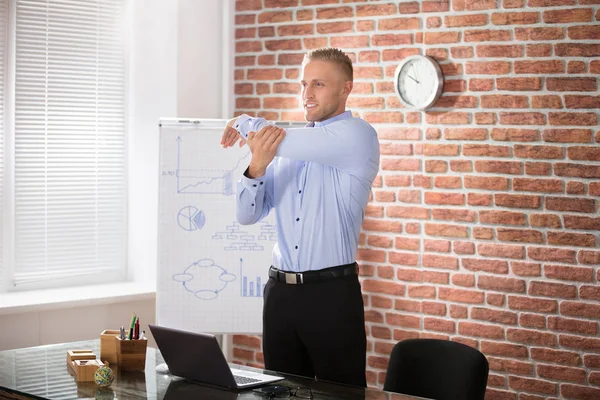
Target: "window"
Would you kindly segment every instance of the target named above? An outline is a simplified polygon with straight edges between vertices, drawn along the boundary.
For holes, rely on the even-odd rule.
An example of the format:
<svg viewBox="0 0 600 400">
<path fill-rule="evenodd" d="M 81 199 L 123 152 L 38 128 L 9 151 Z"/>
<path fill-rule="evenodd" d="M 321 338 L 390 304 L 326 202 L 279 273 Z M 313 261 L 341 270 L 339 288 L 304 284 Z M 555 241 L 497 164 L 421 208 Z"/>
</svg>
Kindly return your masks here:
<svg viewBox="0 0 600 400">
<path fill-rule="evenodd" d="M 5 278 L 6 290 L 22 290 L 123 280 L 126 272 L 126 69 L 125 0 L 0 0 L 9 6 L 0 7 L 0 20 L 11 20 L 10 29 L 4 29 L 0 50 L 12 49 L 11 56 L 0 59 L 0 73 L 8 75 L 3 81 L 13 88 L 11 94 L 2 86 L 0 110 L 3 114 L 0 133 L 0 155 L 5 168 L 0 170 L 0 206 L 4 207 L 1 235 L 3 239 L 1 273 Z"/>
</svg>

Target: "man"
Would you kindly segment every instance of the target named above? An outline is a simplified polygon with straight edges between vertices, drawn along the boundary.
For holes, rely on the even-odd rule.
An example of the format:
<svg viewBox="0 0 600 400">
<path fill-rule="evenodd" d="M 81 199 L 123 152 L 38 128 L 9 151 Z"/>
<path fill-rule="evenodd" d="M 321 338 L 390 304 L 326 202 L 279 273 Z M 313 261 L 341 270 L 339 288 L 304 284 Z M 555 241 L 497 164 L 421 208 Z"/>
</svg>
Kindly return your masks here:
<svg viewBox="0 0 600 400">
<path fill-rule="evenodd" d="M 344 109 L 353 85 L 352 62 L 341 50 L 328 48 L 311 51 L 305 56 L 302 73 L 302 97 L 307 127 L 283 129 L 270 125 L 263 119 L 243 115 L 229 122 L 221 142 L 225 148 L 231 146 L 242 136 L 247 139 L 252 155 L 250 164 L 237 186 L 237 219 L 242 224 L 255 224 L 275 208 L 278 239 L 273 251 L 273 261 L 264 293 L 263 324 L 263 349 L 266 369 L 284 372 L 365 387 L 366 340 L 363 302 L 355 259 L 361 226 L 373 181 L 379 171 L 379 144 L 375 130 L 362 119 L 352 117 L 351 112 Z"/>
</svg>

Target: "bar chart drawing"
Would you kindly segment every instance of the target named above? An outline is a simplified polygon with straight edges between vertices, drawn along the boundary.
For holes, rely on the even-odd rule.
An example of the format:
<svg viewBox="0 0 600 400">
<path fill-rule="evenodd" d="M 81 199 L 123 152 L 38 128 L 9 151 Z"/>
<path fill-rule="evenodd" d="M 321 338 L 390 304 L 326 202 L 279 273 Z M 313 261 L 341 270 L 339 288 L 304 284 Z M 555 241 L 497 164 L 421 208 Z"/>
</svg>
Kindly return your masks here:
<svg viewBox="0 0 600 400">
<path fill-rule="evenodd" d="M 243 264 L 243 260 L 244 259 L 240 258 L 240 291 L 241 297 L 263 297 L 264 292 L 265 284 L 262 283 L 262 278 L 259 276 L 254 277 L 250 277 L 244 274 Z"/>
<path fill-rule="evenodd" d="M 177 193 L 192 194 L 219 194 L 227 196 L 235 194 L 234 177 L 240 176 L 242 171 L 237 169 L 244 168 L 249 162 L 250 151 L 246 152 L 231 169 L 212 168 L 216 163 L 211 164 L 209 159 L 206 159 L 201 168 L 197 160 L 198 156 L 197 151 L 193 145 L 184 145 L 182 137 L 178 136 L 176 140 L 177 142 L 177 154 L 175 175 L 177 180 Z"/>
</svg>

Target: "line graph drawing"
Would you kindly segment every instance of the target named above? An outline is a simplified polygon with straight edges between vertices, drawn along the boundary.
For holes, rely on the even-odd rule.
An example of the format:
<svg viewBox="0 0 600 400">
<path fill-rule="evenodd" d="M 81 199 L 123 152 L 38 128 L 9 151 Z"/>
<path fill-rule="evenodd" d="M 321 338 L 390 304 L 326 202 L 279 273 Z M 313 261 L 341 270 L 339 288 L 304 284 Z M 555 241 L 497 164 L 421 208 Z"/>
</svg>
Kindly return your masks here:
<svg viewBox="0 0 600 400">
<path fill-rule="evenodd" d="M 211 300 L 217 298 L 220 292 L 225 289 L 228 283 L 235 280 L 236 276 L 228 272 L 223 268 L 215 264 L 213 259 L 201 259 L 191 264 L 181 273 L 173 275 L 173 280 L 181 283 L 185 290 L 194 294 L 198 299 L 205 300 Z"/>
<path fill-rule="evenodd" d="M 180 227 L 184 230 L 189 231 L 194 231 L 198 229 L 202 229 L 205 224 L 206 220 L 206 216 L 204 212 L 200 210 L 193 206 L 186 206 L 181 209 L 178 213 L 177 218 L 177 222 Z"/>
<path fill-rule="evenodd" d="M 251 281 L 248 276 L 244 275 L 243 266 L 243 260 L 244 259 L 240 258 L 240 295 L 243 297 L 263 297 L 264 292 L 265 284 L 263 284 L 260 276 L 256 276 L 254 281 Z"/>
<path fill-rule="evenodd" d="M 246 230 L 242 230 L 242 226 L 234 220 L 231 224 L 226 226 L 224 231 L 215 232 L 212 237 L 213 240 L 223 240 L 227 241 L 224 250 L 229 251 L 264 251 L 265 247 L 262 242 L 275 242 L 277 238 L 276 233 L 275 225 L 267 221 L 260 221 L 258 225 L 260 229 L 259 234 L 254 234 Z"/>
<path fill-rule="evenodd" d="M 192 168 L 188 167 L 187 157 L 197 157 L 197 153 L 191 148 L 187 149 L 185 157 L 182 153 L 182 145 L 183 139 L 179 135 L 176 140 L 177 142 L 177 165 L 175 173 L 177 180 L 177 193 L 210 194 L 220 194 L 228 196 L 235 194 L 233 178 L 235 176 L 241 175 L 241 171 L 236 170 L 243 168 L 249 163 L 249 159 L 251 154 L 249 150 L 238 160 L 236 165 L 232 169 L 210 168 L 211 163 L 207 162 L 205 168 Z M 198 164 L 197 160 L 190 160 L 189 165 Z"/>
</svg>

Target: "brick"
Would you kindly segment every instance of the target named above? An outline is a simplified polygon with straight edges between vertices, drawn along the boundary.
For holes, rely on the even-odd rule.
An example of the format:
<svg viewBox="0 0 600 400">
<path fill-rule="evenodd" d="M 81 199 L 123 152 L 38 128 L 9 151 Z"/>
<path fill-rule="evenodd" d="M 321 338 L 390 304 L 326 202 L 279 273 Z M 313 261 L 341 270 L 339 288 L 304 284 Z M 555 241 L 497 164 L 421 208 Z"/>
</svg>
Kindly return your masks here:
<svg viewBox="0 0 600 400">
<path fill-rule="evenodd" d="M 283 22 L 287 22 L 292 21 L 292 11 L 276 11 L 274 12 L 261 12 L 258 16 L 258 24 L 269 24 Z"/>
<path fill-rule="evenodd" d="M 540 137 L 539 131 L 536 129 L 530 129 L 508 128 L 494 128 L 491 132 L 491 138 L 498 141 L 508 141 L 525 142 L 538 141 Z"/>
<path fill-rule="evenodd" d="M 508 74 L 510 71 L 510 62 L 504 61 L 470 61 L 466 63 L 466 70 L 467 74 L 474 74 L 493 75 Z"/>
<path fill-rule="evenodd" d="M 572 215 L 565 215 L 564 218 L 565 228 L 573 229 L 600 230 L 600 218 L 583 217 Z"/>
<path fill-rule="evenodd" d="M 525 214 L 519 212 L 503 211 L 479 211 L 480 223 L 494 224 L 511 225 L 525 225 L 526 221 Z"/>
<path fill-rule="evenodd" d="M 569 61 L 567 65 L 567 72 L 571 74 L 577 74 L 586 72 L 587 66 L 586 68 L 586 64 L 582 61 Z"/>
<path fill-rule="evenodd" d="M 484 300 L 484 296 L 483 292 L 460 289 L 453 289 L 445 287 L 440 287 L 438 294 L 440 300 L 450 301 L 455 302 L 461 303 L 478 304 L 482 304 Z"/>
<path fill-rule="evenodd" d="M 317 25 L 317 33 L 322 34 L 340 33 L 349 32 L 354 32 L 354 27 L 353 22 L 349 21 L 341 21 L 343 22 L 319 23 Z"/>
<path fill-rule="evenodd" d="M 578 254 L 578 262 L 582 264 L 599 265 L 600 265 L 600 252 L 589 251 L 581 250 Z"/>
<path fill-rule="evenodd" d="M 478 283 L 477 287 L 481 289 L 511 292 L 518 293 L 525 293 L 525 281 L 519 279 L 511 278 L 505 278 L 489 276 L 481 275 L 478 279 Z"/>
<path fill-rule="evenodd" d="M 575 4 L 575 0 L 528 0 L 528 6 L 531 7 L 555 7 L 560 6 L 573 5 Z"/>
<path fill-rule="evenodd" d="M 586 370 L 578 368 L 573 368 L 561 366 L 538 364 L 536 369 L 539 377 L 549 379 L 578 383 L 584 383 L 586 375 Z"/>
<path fill-rule="evenodd" d="M 514 390 L 522 390 L 528 392 L 538 393 L 550 395 L 558 394 L 558 386 L 556 383 L 537 379 L 526 378 L 514 376 L 509 376 L 509 387 Z"/>
<path fill-rule="evenodd" d="M 567 263 L 575 263 L 576 261 L 575 257 L 576 253 L 574 250 L 564 249 L 559 248 L 537 247 L 528 247 L 527 251 L 527 255 L 532 259 L 542 261 L 551 261 Z"/>
<path fill-rule="evenodd" d="M 476 320 L 480 320 L 492 322 L 500 324 L 511 325 L 517 325 L 517 314 L 513 312 L 477 307 L 472 307 L 471 312 L 471 318 Z"/>
<path fill-rule="evenodd" d="M 494 230 L 490 228 L 474 227 L 473 230 L 473 237 L 476 239 L 482 240 L 486 240 L 493 239 L 494 235 Z"/>
<path fill-rule="evenodd" d="M 562 186 L 564 185 L 563 181 L 556 179 L 546 179 L 514 178 L 513 181 L 513 190 L 516 191 L 541 192 L 542 193 L 559 193 L 563 192 L 564 187 Z"/>
<path fill-rule="evenodd" d="M 281 109 L 285 108 L 290 109 L 294 109 L 299 107 L 299 102 L 297 98 L 293 97 L 268 97 L 263 99 L 263 108 Z"/>
<path fill-rule="evenodd" d="M 432 209 L 432 215 L 433 219 L 460 222 L 475 222 L 476 218 L 475 212 L 468 210 L 442 209 Z"/>
<path fill-rule="evenodd" d="M 585 355 L 584 358 L 584 365 L 589 368 L 600 368 L 600 355 Z M 577 365 L 581 365 L 579 364 L 574 364 Z"/>
<path fill-rule="evenodd" d="M 524 328 L 528 328 L 546 329 L 546 321 L 545 316 L 536 314 L 522 313 L 519 316 L 519 325 Z"/>
<path fill-rule="evenodd" d="M 396 13 L 396 4 L 381 4 L 379 5 L 357 5 L 356 10 L 356 16 L 359 17 L 373 16 L 384 15 L 392 15 Z"/>
<path fill-rule="evenodd" d="M 418 254 L 407 253 L 403 252 L 389 252 L 389 261 L 392 263 L 401 265 L 414 266 L 418 265 L 419 261 L 419 257 Z M 408 227 L 407 230 L 408 233 Z"/>
<path fill-rule="evenodd" d="M 581 26 L 571 26 L 567 28 L 569 38 L 575 40 L 596 40 L 600 39 L 600 28 L 598 25 L 588 26 L 585 25 Z"/>
<path fill-rule="evenodd" d="M 584 44 L 576 43 L 556 43 L 555 46 L 555 55 L 559 57 L 596 57 L 600 56 L 600 44 L 590 44 L 586 43 Z"/>
<path fill-rule="evenodd" d="M 419 18 L 401 18 L 383 19 L 379 21 L 378 26 L 378 30 L 410 30 L 415 31 L 421 29 L 421 22 Z"/>
<path fill-rule="evenodd" d="M 534 41 L 556 40 L 565 39 L 565 32 L 563 28 L 559 27 L 544 27 L 526 28 L 517 27 L 515 30 L 515 36 L 516 40 L 523 41 L 531 40 Z"/>
<path fill-rule="evenodd" d="M 473 2 L 466 0 L 454 0 L 452 3 L 452 9 L 455 11 L 465 11 L 478 10 L 482 10 L 497 9 L 497 2 L 494 0 L 484 0 Z"/>
<path fill-rule="evenodd" d="M 443 173 L 447 172 L 448 166 L 446 161 L 438 160 L 426 160 L 425 165 L 425 169 L 427 173 Z"/>
<path fill-rule="evenodd" d="M 520 61 L 515 61 L 514 66 L 514 72 L 518 74 L 548 74 L 563 73 L 565 69 L 562 60 L 547 60 L 543 61 L 529 60 L 522 60 Z"/>
<path fill-rule="evenodd" d="M 437 255 L 433 254 L 422 254 L 422 266 L 429 267 L 458 270 L 458 259 L 454 257 Z"/>
<path fill-rule="evenodd" d="M 327 38 L 323 37 L 318 37 L 314 38 L 307 38 L 303 39 L 303 43 L 305 48 L 309 50 L 317 48 L 324 47 L 328 44 L 328 42 Z"/>
<path fill-rule="evenodd" d="M 362 287 L 365 292 L 379 293 L 397 296 L 404 296 L 406 289 L 405 285 L 392 282 L 381 281 L 377 280 L 366 279 L 362 281 Z"/>
<path fill-rule="evenodd" d="M 563 232 L 548 232 L 547 237 L 548 244 L 555 245 L 568 245 L 578 247 L 596 247 L 596 240 L 594 235 L 590 234 L 582 234 Z"/>
<path fill-rule="evenodd" d="M 400 233 L 402 232 L 402 224 L 398 222 L 392 221 L 387 221 L 371 219 L 365 219 L 362 226 L 364 230 L 393 232 Z"/>
<path fill-rule="evenodd" d="M 525 145 L 515 145 L 514 148 L 515 156 L 521 158 L 546 159 L 564 159 L 564 151 L 562 147 L 554 146 L 547 146 Z"/>
<path fill-rule="evenodd" d="M 495 371 L 506 372 L 521 375 L 532 375 L 533 371 L 533 365 L 530 363 L 500 358 L 488 357 L 489 366 L 490 370 Z"/>
<path fill-rule="evenodd" d="M 506 334 L 509 341 L 520 343 L 524 343 L 542 346 L 547 347 L 555 347 L 557 342 L 556 334 L 549 333 L 545 332 L 541 332 L 534 330 L 529 330 L 514 328 L 507 328 Z"/>
<path fill-rule="evenodd" d="M 371 42 L 372 46 L 385 46 L 389 47 L 392 46 L 409 45 L 413 43 L 413 39 L 412 34 L 382 34 L 378 35 L 371 35 Z"/>
<path fill-rule="evenodd" d="M 467 160 L 451 160 L 450 163 L 450 167 L 452 171 L 459 172 L 472 172 L 472 162 Z"/>
<path fill-rule="evenodd" d="M 482 271 L 490 273 L 501 274 L 508 274 L 508 263 L 503 260 L 497 260 L 469 258 L 463 258 L 461 261 L 462 267 L 468 270 L 473 272 Z"/>
<path fill-rule="evenodd" d="M 458 331 L 460 335 L 480 337 L 491 339 L 504 339 L 504 329 L 501 327 L 492 325 L 488 325 L 470 322 L 459 322 Z"/>
<path fill-rule="evenodd" d="M 457 285 L 455 286 L 470 287 L 474 287 L 475 285 L 475 279 L 474 275 L 470 274 L 454 274 L 452 277 L 452 284 Z"/>
<path fill-rule="evenodd" d="M 484 243 L 479 243 L 477 246 L 478 254 L 485 257 L 496 257 L 518 259 L 523 259 L 525 255 L 525 251 L 523 246 L 513 245 L 492 244 Z"/>
<path fill-rule="evenodd" d="M 465 188 L 472 189 L 500 190 L 508 190 L 508 179 L 501 177 L 489 177 L 469 176 L 465 176 L 464 180 Z"/>
<path fill-rule="evenodd" d="M 318 8 L 316 11 L 316 19 L 328 19 L 349 18 L 353 18 L 354 14 L 352 7 L 345 6 L 343 7 L 338 7 Z"/>
<path fill-rule="evenodd" d="M 553 48 L 551 44 L 526 44 L 526 53 L 527 57 L 550 57 L 552 54 L 552 48 Z"/>
<path fill-rule="evenodd" d="M 252 14 L 243 15 L 237 14 L 235 17 L 235 24 L 236 26 L 243 25 L 250 25 L 255 23 L 256 15 Z M 257 9 L 260 9 L 260 5 L 259 8 Z"/>
<path fill-rule="evenodd" d="M 600 304 L 595 304 L 572 301 L 563 301 L 560 305 L 560 313 L 566 316 L 590 318 L 597 320 L 600 318 Z"/>
<path fill-rule="evenodd" d="M 592 77 L 566 78 L 553 78 L 551 77 L 546 79 L 546 86 L 548 90 L 553 91 L 578 91 L 576 92 L 592 91 L 592 92 L 597 90 L 597 86 L 596 79 Z"/>
<path fill-rule="evenodd" d="M 482 160 L 478 161 L 475 161 L 475 170 L 480 173 L 486 173 L 509 174 L 516 174 L 521 175 L 523 172 L 523 163 L 516 161 L 489 161 Z"/>
<path fill-rule="evenodd" d="M 508 343 L 481 341 L 481 350 L 486 356 L 491 355 L 514 358 L 527 358 L 527 347 L 521 345 L 517 345 Z"/>
<path fill-rule="evenodd" d="M 443 192 L 425 192 L 425 204 L 442 205 L 465 205 L 465 198 L 464 194 L 459 193 Z"/>
<path fill-rule="evenodd" d="M 494 83 L 493 79 L 489 79 L 471 78 L 469 81 L 469 90 L 472 91 L 489 91 L 493 90 L 494 84 Z"/>
<path fill-rule="evenodd" d="M 545 125 L 545 115 L 541 113 L 533 112 L 500 112 L 500 124 L 505 125 Z"/>
<path fill-rule="evenodd" d="M 528 96 L 501 95 L 481 95 L 481 106 L 485 108 L 529 108 L 528 100 Z"/>
<path fill-rule="evenodd" d="M 425 232 L 427 235 L 434 236 L 451 237 L 468 238 L 468 227 L 461 226 L 455 225 L 441 224 L 437 224 L 425 223 Z"/>
<path fill-rule="evenodd" d="M 529 297 L 513 296 L 509 296 L 508 301 L 509 308 L 514 310 L 529 311 L 543 313 L 555 313 L 558 309 L 558 304 L 556 300 L 550 300 L 533 298 Z"/>
<path fill-rule="evenodd" d="M 538 348 L 532 347 L 530 350 L 532 359 L 538 361 L 543 361 L 550 362 L 563 365 L 576 366 L 580 366 L 582 362 L 581 361 L 581 357 L 578 353 L 560 350 L 556 350 L 547 348 Z"/>
<path fill-rule="evenodd" d="M 454 242 L 453 243 L 453 249 L 456 254 L 462 254 L 471 255 L 475 253 L 475 248 L 473 243 L 471 242 L 464 242 L 456 241 Z"/>
<path fill-rule="evenodd" d="M 528 78 L 496 78 L 496 85 L 498 90 L 519 91 L 536 91 L 542 89 L 542 82 L 541 78 L 537 77 L 532 77 Z"/>
<path fill-rule="evenodd" d="M 567 153 L 568 158 L 573 160 L 594 161 L 600 161 L 600 148 L 596 147 L 572 146 L 568 148 Z"/>
<path fill-rule="evenodd" d="M 551 170 L 552 164 L 545 162 L 535 162 L 525 161 L 525 174 L 530 175 L 548 176 L 551 174 Z"/>
<path fill-rule="evenodd" d="M 542 136 L 543 140 L 547 142 L 568 143 L 590 143 L 592 140 L 592 129 L 545 129 Z"/>
<path fill-rule="evenodd" d="M 572 285 L 566 285 L 557 283 L 533 281 L 529 283 L 529 287 L 528 294 L 536 296 L 543 296 L 557 298 L 564 298 L 571 299 L 576 298 L 577 294 L 577 287 Z"/>
<path fill-rule="evenodd" d="M 544 11 L 542 15 L 544 23 L 562 23 L 585 22 L 591 22 L 593 15 L 593 10 L 590 8 L 569 8 L 571 9 L 550 10 Z"/>
<path fill-rule="evenodd" d="M 567 197 L 556 197 L 548 196 L 545 201 L 545 205 L 548 210 L 559 211 L 571 211 L 578 212 L 591 213 L 596 211 L 596 201 L 592 199 L 583 198 Z"/>
<path fill-rule="evenodd" d="M 469 192 L 467 203 L 472 206 L 490 206 L 492 203 L 492 197 L 490 194 L 470 193 Z"/>
<path fill-rule="evenodd" d="M 467 318 L 468 314 L 468 309 L 465 307 L 457 305 L 450 305 L 450 316 L 453 318 L 458 319 L 463 318 Z"/>
<path fill-rule="evenodd" d="M 436 291 L 435 287 L 431 286 L 421 285 L 416 286 L 408 286 L 408 296 L 412 298 L 430 298 L 434 299 L 436 296 Z"/>
<path fill-rule="evenodd" d="M 495 194 L 494 197 L 495 204 L 502 207 L 519 208 L 538 209 L 541 205 L 541 197 L 532 195 L 505 194 Z"/>
<path fill-rule="evenodd" d="M 570 109 L 593 109 L 600 108 L 600 96 L 582 95 L 565 95 L 565 106 Z"/>
<path fill-rule="evenodd" d="M 562 334 L 559 337 L 559 344 L 564 347 L 577 349 L 584 350 L 589 350 L 597 352 L 600 351 L 600 339 L 596 338 L 584 337 Z"/>
<path fill-rule="evenodd" d="M 569 163 L 556 163 L 554 167 L 555 175 L 562 176 L 567 176 L 583 178 L 600 178 L 600 166 L 592 165 L 579 164 Z"/>
<path fill-rule="evenodd" d="M 487 130 L 480 128 L 446 128 L 444 131 L 444 138 L 448 140 L 485 140 L 487 137 Z"/>
<path fill-rule="evenodd" d="M 416 316 L 408 315 L 401 315 L 393 313 L 386 313 L 386 323 L 390 325 L 416 329 L 420 328 L 421 322 L 421 318 Z"/>
<path fill-rule="evenodd" d="M 548 328 L 553 330 L 570 332 L 574 333 L 596 335 L 598 332 L 598 326 L 597 322 L 594 322 L 572 319 L 550 316 L 548 319 Z"/>
<path fill-rule="evenodd" d="M 583 399 L 587 399 L 591 400 L 600 398 L 600 388 L 596 388 L 587 386 L 581 386 L 566 384 L 561 384 L 561 395 L 567 398 Z"/>
<path fill-rule="evenodd" d="M 450 241 L 446 240 L 437 240 L 425 239 L 423 242 L 424 246 L 424 250 L 427 252 L 443 252 L 448 253 L 450 250 Z"/>
<path fill-rule="evenodd" d="M 537 263 L 521 262 L 512 261 L 510 264 L 511 271 L 518 276 L 530 277 L 541 276 L 541 264 Z"/>
<path fill-rule="evenodd" d="M 567 194 L 576 194 L 580 195 L 585 193 L 586 185 L 582 182 L 569 181 L 568 183 L 567 181 Z"/>
<path fill-rule="evenodd" d="M 456 323 L 453 321 L 435 318 L 424 318 L 424 329 L 429 330 L 450 333 L 455 333 L 456 329 Z"/>
</svg>

